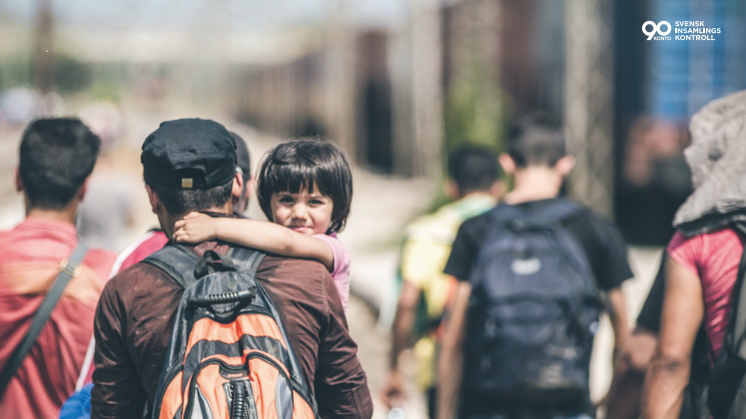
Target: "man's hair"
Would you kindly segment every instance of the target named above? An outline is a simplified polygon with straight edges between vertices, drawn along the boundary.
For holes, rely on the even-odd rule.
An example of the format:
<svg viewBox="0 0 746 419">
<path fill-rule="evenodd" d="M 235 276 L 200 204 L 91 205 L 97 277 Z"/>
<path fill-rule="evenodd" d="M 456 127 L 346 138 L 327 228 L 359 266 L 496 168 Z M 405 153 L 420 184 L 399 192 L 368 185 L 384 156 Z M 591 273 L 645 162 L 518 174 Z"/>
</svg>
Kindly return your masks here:
<svg viewBox="0 0 746 419">
<path fill-rule="evenodd" d="M 237 167 L 240 168 L 244 182 L 251 178 L 251 162 L 250 153 L 247 146 L 246 142 L 237 134 L 235 132 L 229 131 L 230 134 L 234 139 L 236 146 L 237 163 Z"/>
<path fill-rule="evenodd" d="M 268 220 L 272 220 L 271 199 L 273 193 L 297 193 L 306 188 L 312 194 L 314 185 L 318 187 L 321 194 L 330 198 L 334 204 L 328 233 L 342 231 L 349 214 L 353 191 L 351 167 L 343 152 L 331 143 L 313 139 L 299 139 L 280 144 L 268 152 L 259 170 L 257 178 L 257 194 L 259 203 Z"/>
<path fill-rule="evenodd" d="M 566 155 L 565 140 L 560 123 L 545 113 L 534 113 L 522 118 L 510 128 L 507 136 L 508 140 L 508 153 L 518 167 L 541 166 L 554 167 L 559 160 Z"/>
<path fill-rule="evenodd" d="M 149 185 L 156 193 L 163 204 L 167 212 L 172 215 L 181 215 L 190 212 L 207 210 L 211 208 L 223 206 L 231 199 L 232 188 L 234 179 L 233 179 L 222 185 L 205 189 L 187 189 L 158 186 L 151 184 Z"/>
<path fill-rule="evenodd" d="M 473 191 L 486 191 L 490 189 L 492 185 L 500 176 L 500 169 L 498 164 L 496 155 L 490 150 L 484 147 L 472 146 L 465 146 L 455 150 L 449 155 L 448 168 L 449 177 L 455 181 L 462 194 Z"/>
<path fill-rule="evenodd" d="M 20 147 L 19 171 L 25 192 L 31 207 L 55 210 L 60 210 L 66 207 L 72 200 L 94 168 L 100 150 L 101 140 L 94 134 L 77 118 L 55 118 L 53 119 L 40 119 L 31 123 L 23 135 Z"/>
</svg>

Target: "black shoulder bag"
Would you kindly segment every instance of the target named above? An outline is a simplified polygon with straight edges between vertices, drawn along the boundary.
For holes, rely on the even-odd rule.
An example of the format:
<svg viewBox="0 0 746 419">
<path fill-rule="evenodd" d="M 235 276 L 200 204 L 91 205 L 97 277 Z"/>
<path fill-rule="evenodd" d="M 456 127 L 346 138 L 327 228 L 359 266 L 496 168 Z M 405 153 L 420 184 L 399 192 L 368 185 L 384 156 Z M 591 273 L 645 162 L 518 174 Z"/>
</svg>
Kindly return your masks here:
<svg viewBox="0 0 746 419">
<path fill-rule="evenodd" d="M 746 288 L 743 284 L 746 273 L 746 249 L 744 249 L 732 295 L 731 312 L 722 348 L 709 375 L 707 403 L 710 413 L 715 419 L 739 419 L 746 418 Z M 732 226 L 746 238 L 746 225 L 738 223 Z"/>
<path fill-rule="evenodd" d="M 61 271 L 58 275 L 53 285 L 42 302 L 33 319 L 30 327 L 24 338 L 14 350 L 0 373 L 0 397 L 4 394 L 8 385 L 20 366 L 48 320 L 70 279 L 78 274 L 77 268 L 82 261 L 88 249 L 83 244 L 78 244 L 68 259 L 61 264 Z"/>
</svg>

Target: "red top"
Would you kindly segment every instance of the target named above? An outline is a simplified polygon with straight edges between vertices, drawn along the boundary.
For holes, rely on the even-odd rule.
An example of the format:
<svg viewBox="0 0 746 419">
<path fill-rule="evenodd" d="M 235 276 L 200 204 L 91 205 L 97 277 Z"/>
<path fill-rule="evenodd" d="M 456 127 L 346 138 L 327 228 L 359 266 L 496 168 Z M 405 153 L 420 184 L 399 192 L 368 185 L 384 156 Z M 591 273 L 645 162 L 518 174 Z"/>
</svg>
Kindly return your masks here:
<svg viewBox="0 0 746 419">
<path fill-rule="evenodd" d="M 690 270 L 699 277 L 702 283 L 705 309 L 704 320 L 707 335 L 713 350 L 713 359 L 719 354 L 727 328 L 732 298 L 732 290 L 735 283 L 743 250 L 743 243 L 741 237 L 734 231 L 730 229 L 723 229 L 708 233 L 699 235 L 687 240 L 680 232 L 676 233 L 669 244 L 668 251 L 671 258 L 681 265 Z"/>
<path fill-rule="evenodd" d="M 111 277 L 125 269 L 141 261 L 150 255 L 161 249 L 169 240 L 167 236 L 160 230 L 153 230 L 142 236 L 119 254 L 112 270 Z"/>
<path fill-rule="evenodd" d="M 46 418 L 57 418 L 62 404 L 73 392 L 93 331 L 93 319 L 97 301 L 111 270 L 115 257 L 113 253 L 101 250 L 89 250 L 83 262 L 80 275 L 70 281 L 48 321 L 0 401 L 0 411 L 3 417 Z M 38 218 L 28 218 L 12 230 L 0 233 L 0 343 L 0 367 L 4 366 L 13 351 L 26 334 L 37 309 L 59 273 L 60 262 L 70 256 L 78 241 L 75 226 L 67 222 Z"/>
</svg>

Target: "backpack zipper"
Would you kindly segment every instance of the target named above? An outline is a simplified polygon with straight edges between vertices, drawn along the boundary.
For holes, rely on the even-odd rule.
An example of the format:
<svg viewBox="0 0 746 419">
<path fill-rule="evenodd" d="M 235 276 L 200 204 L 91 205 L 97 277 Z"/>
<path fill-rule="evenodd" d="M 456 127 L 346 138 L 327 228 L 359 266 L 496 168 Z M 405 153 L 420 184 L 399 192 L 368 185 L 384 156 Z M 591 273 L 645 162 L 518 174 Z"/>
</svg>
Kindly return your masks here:
<svg viewBox="0 0 746 419">
<path fill-rule="evenodd" d="M 243 363 L 241 366 L 231 365 L 226 363 L 222 360 L 213 358 L 201 363 L 198 368 L 195 369 L 190 378 L 188 389 L 188 393 L 190 396 L 189 402 L 185 408 L 183 417 L 187 418 L 191 416 L 193 410 L 196 397 L 191 397 L 195 394 L 196 384 L 196 380 L 201 370 L 210 365 L 217 364 L 221 370 L 229 372 L 246 372 L 247 380 L 250 372 L 247 364 L 245 368 Z M 253 403 L 250 403 L 249 409 Z"/>
<path fill-rule="evenodd" d="M 261 352 L 252 352 L 247 355 L 246 360 L 247 366 L 249 360 L 253 358 L 259 358 L 270 364 L 275 367 L 282 376 L 291 384 L 292 390 L 296 391 L 313 409 L 313 404 L 308 394 L 306 389 L 290 377 L 289 376 L 282 367 L 281 364 L 269 356 Z M 317 416 L 317 411 L 313 413 Z"/>
</svg>

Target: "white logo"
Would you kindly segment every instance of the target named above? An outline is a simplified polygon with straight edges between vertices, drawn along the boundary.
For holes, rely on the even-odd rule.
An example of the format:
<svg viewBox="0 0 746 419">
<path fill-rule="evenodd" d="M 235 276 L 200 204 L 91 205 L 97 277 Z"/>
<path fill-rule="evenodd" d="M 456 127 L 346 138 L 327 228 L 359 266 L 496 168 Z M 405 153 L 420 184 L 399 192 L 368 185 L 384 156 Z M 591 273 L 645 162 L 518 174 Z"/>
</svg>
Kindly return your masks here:
<svg viewBox="0 0 746 419">
<path fill-rule="evenodd" d="M 521 261 L 520 259 L 513 260 L 511 264 L 511 270 L 517 275 L 529 275 L 533 274 L 537 272 L 541 269 L 541 263 L 538 258 L 522 259 Z"/>
<path fill-rule="evenodd" d="M 672 29 L 670 23 L 666 21 L 662 21 L 657 24 L 652 21 L 646 21 L 642 26 L 642 32 L 648 36 L 647 41 L 652 40 L 656 33 L 662 37 L 666 36 L 670 33 Z M 652 25 L 652 31 L 648 31 L 645 29 Z M 661 28 L 665 25 L 667 29 L 664 33 Z M 656 37 L 656 39 L 667 39 L 665 38 L 660 38 Z"/>
</svg>

